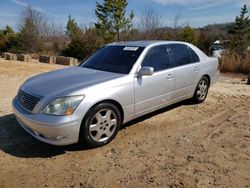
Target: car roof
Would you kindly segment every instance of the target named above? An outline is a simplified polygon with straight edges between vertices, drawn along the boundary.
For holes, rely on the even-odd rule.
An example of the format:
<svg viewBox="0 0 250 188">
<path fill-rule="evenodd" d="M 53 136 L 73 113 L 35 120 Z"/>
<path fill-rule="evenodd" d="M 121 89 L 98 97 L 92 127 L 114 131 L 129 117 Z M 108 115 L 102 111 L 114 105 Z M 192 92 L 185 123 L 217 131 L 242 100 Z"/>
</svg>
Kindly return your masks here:
<svg viewBox="0 0 250 188">
<path fill-rule="evenodd" d="M 115 42 L 107 45 L 116 46 L 131 46 L 146 47 L 153 45 L 164 44 L 169 44 L 176 43 L 183 44 L 187 44 L 187 43 L 179 41 L 172 41 L 156 40 L 146 40 L 142 41 L 131 41 Z"/>
<path fill-rule="evenodd" d="M 133 41 L 115 42 L 107 45 L 110 46 L 125 46 L 140 47 L 149 48 L 153 46 L 165 44 L 185 44 L 190 47 L 197 53 L 201 60 L 207 58 L 207 55 L 198 48 L 192 44 L 186 42 L 178 41 L 154 40 L 145 40 L 143 41 Z"/>
</svg>

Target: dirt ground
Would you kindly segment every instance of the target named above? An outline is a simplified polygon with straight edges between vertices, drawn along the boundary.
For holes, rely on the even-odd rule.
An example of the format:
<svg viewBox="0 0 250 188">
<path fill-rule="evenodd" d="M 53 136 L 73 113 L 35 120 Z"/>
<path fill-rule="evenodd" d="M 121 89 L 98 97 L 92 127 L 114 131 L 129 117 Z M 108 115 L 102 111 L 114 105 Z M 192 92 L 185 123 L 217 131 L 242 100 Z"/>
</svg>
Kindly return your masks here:
<svg viewBox="0 0 250 188">
<path fill-rule="evenodd" d="M 11 101 L 16 94 L 19 87 L 25 79 L 36 74 L 56 69 L 63 68 L 63 66 L 34 63 L 10 62 L 0 58 L 0 187 L 105 187 L 238 187 L 250 187 L 250 87 L 245 84 L 244 76 L 230 76 L 222 75 L 217 83 L 211 87 L 207 100 L 203 104 L 195 105 L 187 101 L 168 107 L 143 117 L 124 126 L 117 136 L 109 145 L 99 148 L 90 150 L 78 145 L 59 147 L 47 145 L 35 139 L 27 133 L 19 126 L 12 113 L 11 106 Z"/>
</svg>

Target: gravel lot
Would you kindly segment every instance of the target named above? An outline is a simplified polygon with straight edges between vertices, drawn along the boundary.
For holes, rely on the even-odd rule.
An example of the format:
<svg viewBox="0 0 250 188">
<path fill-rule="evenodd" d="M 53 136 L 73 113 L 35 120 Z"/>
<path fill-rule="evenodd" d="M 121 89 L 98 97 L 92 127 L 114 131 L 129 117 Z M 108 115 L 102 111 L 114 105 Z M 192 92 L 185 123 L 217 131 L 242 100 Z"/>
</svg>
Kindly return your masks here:
<svg viewBox="0 0 250 188">
<path fill-rule="evenodd" d="M 112 187 L 244 187 L 250 187 L 250 86 L 247 86 L 243 76 L 235 75 L 222 75 L 217 83 L 211 87 L 207 100 L 203 104 L 195 105 L 187 101 L 168 107 L 138 119 L 124 126 L 115 139 L 107 146 L 91 150 L 78 145 L 60 147 L 52 146 L 42 143 L 33 138 L 20 127 L 12 114 L 11 101 L 16 94 L 19 87 L 27 78 L 40 73 L 65 67 L 64 66 L 35 63 L 12 62 L 0 59 L 0 187 Z"/>
</svg>

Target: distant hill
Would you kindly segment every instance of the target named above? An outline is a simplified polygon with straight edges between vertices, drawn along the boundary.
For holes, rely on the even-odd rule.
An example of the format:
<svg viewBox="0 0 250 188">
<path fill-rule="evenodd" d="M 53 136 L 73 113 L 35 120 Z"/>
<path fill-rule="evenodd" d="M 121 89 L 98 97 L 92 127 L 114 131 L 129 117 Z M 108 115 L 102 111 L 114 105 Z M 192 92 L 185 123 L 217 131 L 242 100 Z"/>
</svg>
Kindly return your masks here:
<svg viewBox="0 0 250 188">
<path fill-rule="evenodd" d="M 207 33 L 208 34 L 212 34 L 213 36 L 217 36 L 219 40 L 220 39 L 226 39 L 227 37 L 227 33 L 230 26 L 232 26 L 233 23 L 232 22 L 230 23 L 214 24 L 210 24 L 203 27 L 196 28 L 192 28 L 195 29 L 197 31 L 203 31 Z M 173 28 L 166 26 L 164 27 L 159 28 L 156 30 L 161 31 L 173 31 Z M 180 27 L 175 30 L 179 31 L 183 28 L 181 27 Z"/>
<path fill-rule="evenodd" d="M 218 39 L 227 39 L 228 31 L 230 27 L 231 27 L 233 23 L 224 23 L 222 24 L 213 24 L 207 25 L 203 27 L 198 29 L 198 30 L 207 32 L 208 33 L 213 33 L 213 35 L 218 37 Z"/>
<path fill-rule="evenodd" d="M 227 30 L 231 25 L 232 27 L 233 22 L 228 23 L 216 24 L 210 24 L 203 27 L 201 28 L 204 29 L 209 30 L 214 29 Z"/>
</svg>

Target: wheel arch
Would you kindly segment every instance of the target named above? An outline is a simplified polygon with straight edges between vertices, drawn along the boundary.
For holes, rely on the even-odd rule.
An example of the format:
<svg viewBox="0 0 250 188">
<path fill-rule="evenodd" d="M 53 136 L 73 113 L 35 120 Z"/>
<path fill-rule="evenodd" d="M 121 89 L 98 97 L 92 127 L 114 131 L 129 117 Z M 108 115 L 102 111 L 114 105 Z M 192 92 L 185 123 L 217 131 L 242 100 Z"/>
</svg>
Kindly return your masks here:
<svg viewBox="0 0 250 188">
<path fill-rule="evenodd" d="M 96 106 L 102 103 L 109 103 L 115 105 L 118 109 L 120 113 L 121 117 L 121 121 L 123 124 L 124 116 L 124 111 L 121 104 L 115 100 L 111 99 L 104 99 L 106 100 L 102 100 L 98 102 L 91 106 L 87 112 L 84 116 L 81 123 L 83 122 L 91 109 Z"/>
<path fill-rule="evenodd" d="M 209 75 L 207 74 L 203 74 L 205 75 L 200 74 L 202 75 L 199 81 L 198 80 L 197 86 L 196 86 L 192 96 L 192 98 L 194 98 L 196 90 L 197 87 L 201 79 L 204 77 L 209 80 L 208 81 L 209 86 L 207 87 L 210 87 L 211 79 Z"/>
<path fill-rule="evenodd" d="M 209 87 L 210 87 L 211 81 L 211 79 L 209 75 L 208 74 L 204 74 L 206 75 L 201 76 L 207 78 L 209 83 Z"/>
<path fill-rule="evenodd" d="M 79 133 L 78 142 L 85 144 L 88 147 L 97 147 L 102 146 L 108 143 L 113 139 L 119 130 L 119 126 L 114 135 L 114 136 L 112 135 L 113 136 L 107 139 L 111 139 L 107 142 L 106 141 L 100 144 L 96 143 L 96 142 L 94 143 L 89 136 L 82 136 L 82 134 L 86 134 L 86 128 L 84 124 L 85 121 L 91 111 L 91 109 L 100 104 L 104 103 L 108 103 L 113 105 L 117 107 L 117 108 L 120 113 L 121 119 L 121 123 L 122 123 L 124 118 L 124 114 L 123 109 L 120 103 L 115 100 L 109 99 L 105 99 L 107 100 L 102 100 L 98 102 L 91 106 L 85 114 L 81 122 L 80 130 Z"/>
</svg>

